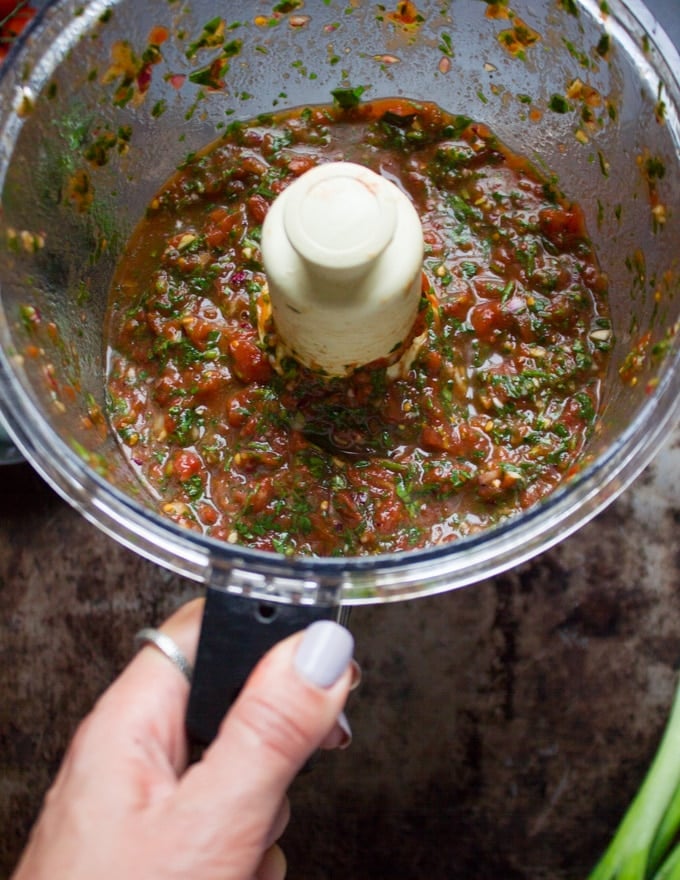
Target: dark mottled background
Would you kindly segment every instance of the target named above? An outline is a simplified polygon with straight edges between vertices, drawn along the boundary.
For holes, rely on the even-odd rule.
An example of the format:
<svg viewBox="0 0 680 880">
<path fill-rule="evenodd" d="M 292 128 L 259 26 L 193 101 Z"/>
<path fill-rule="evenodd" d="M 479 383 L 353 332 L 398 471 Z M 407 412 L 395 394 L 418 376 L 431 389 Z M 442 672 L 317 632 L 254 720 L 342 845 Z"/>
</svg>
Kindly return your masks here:
<svg viewBox="0 0 680 880">
<path fill-rule="evenodd" d="M 670 705 L 680 659 L 680 430 L 675 430 L 662 453 L 631 489 L 593 522 L 549 552 L 503 576 L 456 593 L 395 605 L 354 610 L 351 623 L 365 680 L 347 708 L 356 737 L 349 752 L 324 756 L 312 772 L 298 779 L 292 793 L 294 817 L 285 839 L 291 877 L 309 880 L 423 880 L 526 880 L 583 878 L 608 839 L 654 753 Z M 98 532 L 52 493 L 27 465 L 0 468 L 0 878 L 8 877 L 75 724 L 131 655 L 133 634 L 142 624 L 159 622 L 172 608 L 196 593 L 197 587 L 142 560 Z M 676 0 L 648 0 L 669 33 L 680 43 L 680 10 Z"/>
<path fill-rule="evenodd" d="M 293 878 L 436 880 L 503 878 L 582 878 L 606 841 L 653 754 L 670 705 L 680 656 L 680 430 L 636 484 L 595 521 L 548 553 L 499 578 L 454 593 L 400 604 L 354 609 L 351 622 L 365 679 L 347 709 L 356 735 L 349 752 L 324 756 L 311 773 L 298 779 L 293 791 L 294 819 L 285 840 Z M 196 586 L 147 563 L 104 536 L 58 499 L 26 465 L 0 468 L 0 876 L 7 877 L 75 724 L 131 655 L 133 634 L 142 624 L 160 621 L 173 607 L 195 593 Z"/>
</svg>

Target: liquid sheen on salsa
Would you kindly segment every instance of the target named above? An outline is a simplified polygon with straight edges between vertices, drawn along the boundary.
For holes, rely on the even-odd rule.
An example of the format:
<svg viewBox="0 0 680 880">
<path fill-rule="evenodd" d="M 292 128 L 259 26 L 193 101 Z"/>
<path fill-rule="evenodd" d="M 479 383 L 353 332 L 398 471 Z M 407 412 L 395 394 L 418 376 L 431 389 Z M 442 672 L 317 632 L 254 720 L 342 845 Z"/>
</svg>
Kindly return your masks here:
<svg viewBox="0 0 680 880">
<path fill-rule="evenodd" d="M 510 151 L 487 127 L 428 104 L 393 99 L 352 106 L 315 106 L 232 124 L 219 141 L 187 160 L 155 198 L 127 246 L 111 289 L 108 322 L 108 415 L 131 465 L 156 499 L 161 514 L 217 539 L 288 555 L 365 555 L 432 546 L 485 529 L 533 505 L 573 473 L 595 424 L 611 338 L 606 282 L 587 236 L 582 211 L 526 160 Z M 293 180 L 318 163 L 341 160 L 360 163 L 387 177 L 409 196 L 421 217 L 426 245 L 420 311 L 411 335 L 389 361 L 373 363 L 344 378 L 326 378 L 282 355 L 271 318 L 259 244 L 262 224 L 272 200 Z"/>
</svg>

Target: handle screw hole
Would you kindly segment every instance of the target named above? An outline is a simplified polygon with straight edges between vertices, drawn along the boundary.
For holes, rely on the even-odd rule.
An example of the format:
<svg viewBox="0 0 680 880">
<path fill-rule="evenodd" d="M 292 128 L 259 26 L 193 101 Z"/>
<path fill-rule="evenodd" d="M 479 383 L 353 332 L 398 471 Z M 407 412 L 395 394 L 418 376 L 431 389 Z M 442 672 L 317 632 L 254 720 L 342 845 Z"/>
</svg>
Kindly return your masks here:
<svg viewBox="0 0 680 880">
<path fill-rule="evenodd" d="M 278 610 L 276 606 L 262 602 L 258 604 L 255 614 L 258 621 L 262 623 L 271 623 L 278 615 Z"/>
</svg>

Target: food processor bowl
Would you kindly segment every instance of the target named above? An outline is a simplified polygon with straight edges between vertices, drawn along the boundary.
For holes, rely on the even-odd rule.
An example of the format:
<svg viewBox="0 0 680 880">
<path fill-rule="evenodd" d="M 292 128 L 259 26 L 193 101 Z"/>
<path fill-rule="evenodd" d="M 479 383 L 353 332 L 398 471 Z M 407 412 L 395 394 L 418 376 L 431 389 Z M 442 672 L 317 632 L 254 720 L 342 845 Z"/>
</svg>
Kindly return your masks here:
<svg viewBox="0 0 680 880">
<path fill-rule="evenodd" d="M 680 57 L 640 2 L 577 0 L 463 0 L 435 3 L 292 2 L 288 3 L 133 0 L 57 0 L 44 6 L 0 76 L 0 281 L 1 409 L 14 441 L 31 464 L 76 508 L 116 540 L 175 572 L 235 594 L 286 603 L 331 606 L 404 599 L 465 586 L 513 566 L 554 544 L 591 518 L 627 486 L 657 451 L 677 414 L 680 385 L 680 346 L 676 332 L 680 315 Z M 210 143 L 233 121 L 300 105 L 329 103 L 336 88 L 354 89 L 366 99 L 396 96 L 436 102 L 446 110 L 487 124 L 510 148 L 527 156 L 585 211 L 588 230 L 609 280 L 614 342 L 600 421 L 579 469 L 547 499 L 500 526 L 435 548 L 357 558 L 288 558 L 220 542 L 179 527 L 157 514 L 153 499 L 128 468 L 106 420 L 103 325 L 111 276 L 127 239 L 153 195 L 186 157 Z"/>
</svg>

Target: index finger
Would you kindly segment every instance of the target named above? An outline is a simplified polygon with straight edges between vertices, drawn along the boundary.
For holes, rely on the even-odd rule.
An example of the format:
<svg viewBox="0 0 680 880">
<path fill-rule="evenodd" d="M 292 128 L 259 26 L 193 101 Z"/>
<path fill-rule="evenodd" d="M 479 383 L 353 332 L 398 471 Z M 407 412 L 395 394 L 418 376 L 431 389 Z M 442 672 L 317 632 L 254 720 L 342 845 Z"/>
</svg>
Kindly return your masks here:
<svg viewBox="0 0 680 880">
<path fill-rule="evenodd" d="M 139 763 L 140 756 L 146 764 L 153 758 L 160 772 L 176 778 L 186 767 L 188 753 L 184 722 L 190 684 L 177 668 L 155 646 L 149 645 L 142 648 L 117 679 L 109 686 L 78 730 L 64 763 L 64 770 L 75 770 L 85 778 L 89 777 L 101 784 L 103 774 L 110 775 L 112 788 L 127 784 L 129 778 L 121 772 L 121 767 Z M 196 653 L 204 601 L 197 599 L 185 604 L 161 625 L 160 629 L 175 642 L 189 662 L 193 664 Z"/>
</svg>

